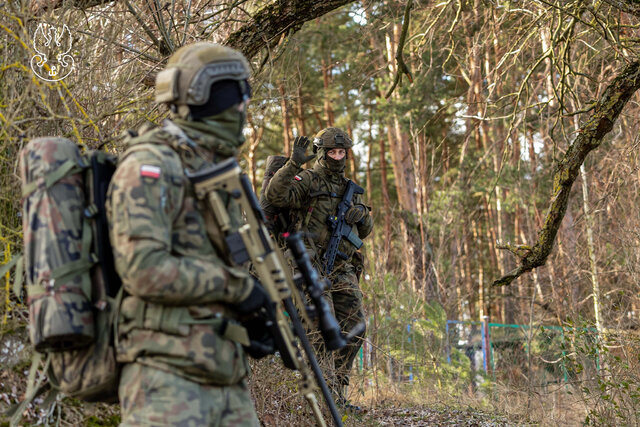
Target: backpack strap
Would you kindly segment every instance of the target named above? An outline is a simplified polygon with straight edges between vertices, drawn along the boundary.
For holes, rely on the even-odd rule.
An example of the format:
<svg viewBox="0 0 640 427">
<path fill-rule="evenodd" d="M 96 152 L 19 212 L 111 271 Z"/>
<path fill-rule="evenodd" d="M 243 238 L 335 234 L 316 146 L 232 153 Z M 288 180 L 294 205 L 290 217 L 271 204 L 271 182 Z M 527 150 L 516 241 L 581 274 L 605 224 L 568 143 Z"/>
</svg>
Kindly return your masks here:
<svg viewBox="0 0 640 427">
<path fill-rule="evenodd" d="M 68 160 L 62 163 L 62 165 L 54 171 L 48 173 L 42 178 L 32 182 L 24 184 L 22 190 L 22 198 L 27 197 L 39 188 L 48 189 L 60 180 L 65 177 L 78 173 L 87 168 L 89 164 L 83 155 L 81 163 L 78 163 L 73 160 Z"/>
<path fill-rule="evenodd" d="M 13 291 L 15 296 L 17 296 L 20 302 L 23 302 L 23 293 L 24 271 L 24 257 L 22 254 L 18 256 L 18 260 L 16 264 L 16 269 L 15 278 L 13 286 Z"/>
<path fill-rule="evenodd" d="M 97 261 L 95 254 L 91 253 L 92 231 L 88 220 L 91 216 L 91 210 L 85 209 L 83 215 L 82 238 L 82 253 L 79 260 L 67 263 L 60 267 L 52 271 L 50 285 L 54 287 L 56 283 L 61 284 L 77 275 L 81 274 L 89 270 Z M 84 154 L 79 161 L 71 160 L 67 160 L 61 164 L 61 166 L 35 181 L 23 185 L 22 192 L 23 199 L 39 189 L 48 189 L 64 178 L 79 173 L 91 166 L 86 153 Z M 90 300 L 91 290 L 91 278 L 87 275 L 82 275 L 82 281 L 81 288 L 85 296 Z M 22 280 L 17 280 L 13 290 L 21 293 L 22 289 Z M 30 287 L 36 289 L 40 292 L 45 292 L 44 286 L 40 285 L 31 285 Z"/>
<path fill-rule="evenodd" d="M 14 283 L 13 286 L 13 291 L 16 296 L 22 301 L 22 295 L 24 275 L 24 256 L 21 254 L 14 256 L 6 263 L 0 267 L 0 278 L 6 274 L 15 266 L 16 270 Z"/>
<path fill-rule="evenodd" d="M 310 193 L 309 197 L 312 198 L 317 198 L 323 196 L 334 198 L 340 198 L 341 196 L 334 192 L 322 191 L 316 191 L 311 193 Z"/>
<path fill-rule="evenodd" d="M 318 183 L 318 179 L 323 180 L 320 176 L 312 172 L 314 178 L 312 181 L 312 187 L 317 187 L 312 191 L 310 192 L 309 197 L 311 200 L 302 224 L 303 229 L 306 230 L 311 217 L 312 212 L 316 205 L 319 197 L 323 197 L 339 198 L 340 196 L 334 192 L 324 191 L 320 190 L 320 186 Z M 328 184 L 326 188 L 329 188 Z"/>
<path fill-rule="evenodd" d="M 10 427 L 18 426 L 23 413 L 30 403 L 38 396 L 49 389 L 50 385 L 48 381 L 45 381 L 45 374 L 36 380 L 36 375 L 40 364 L 44 355 L 38 352 L 35 352 L 32 358 L 32 363 L 29 372 L 27 385 L 27 389 L 25 393 L 25 397 L 23 401 L 9 408 L 5 415 L 10 417 Z M 49 368 L 51 360 L 51 356 L 48 354 L 45 360 L 44 372 L 47 372 Z M 51 396 L 47 396 L 45 403 L 51 403 Z M 54 399 L 57 395 L 57 392 L 54 393 Z"/>
<path fill-rule="evenodd" d="M 55 269 L 51 273 L 51 279 L 48 284 L 55 289 L 56 285 L 59 286 L 79 275 L 81 275 L 82 282 L 80 287 L 87 300 L 91 301 L 91 278 L 89 274 L 83 274 L 92 268 L 98 260 L 97 255 L 91 252 L 92 232 L 91 225 L 87 216 L 83 216 L 82 235 L 82 253 L 78 260 L 66 263 Z M 47 291 L 46 287 L 40 284 L 32 284 L 29 288 L 43 293 Z"/>
<path fill-rule="evenodd" d="M 19 257 L 13 256 L 7 263 L 3 264 L 0 268 L 0 277 L 4 275 L 8 272 L 15 266 L 16 266 L 19 260 Z"/>
<path fill-rule="evenodd" d="M 6 263 L 0 266 L 0 278 L 6 274 L 15 266 L 16 268 L 16 278 L 13 289 L 15 295 L 20 296 L 22 288 L 23 274 L 24 258 L 22 254 L 13 257 Z"/>
</svg>

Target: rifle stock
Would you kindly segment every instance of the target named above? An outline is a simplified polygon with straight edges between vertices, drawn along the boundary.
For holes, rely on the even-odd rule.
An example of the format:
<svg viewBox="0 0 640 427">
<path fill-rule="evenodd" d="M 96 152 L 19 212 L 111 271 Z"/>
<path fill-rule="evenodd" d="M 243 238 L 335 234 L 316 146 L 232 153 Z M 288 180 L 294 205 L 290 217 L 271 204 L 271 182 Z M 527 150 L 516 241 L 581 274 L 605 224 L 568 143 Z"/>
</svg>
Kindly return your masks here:
<svg viewBox="0 0 640 427">
<path fill-rule="evenodd" d="M 231 258 L 238 265 L 250 261 L 259 280 L 276 306 L 271 332 L 284 364 L 287 368 L 299 371 L 301 375 L 300 391 L 310 405 L 319 426 L 326 426 L 315 393 L 316 387 L 296 342 L 299 341 L 306 355 L 317 383 L 329 408 L 335 425 L 342 426 L 342 421 L 307 337 L 296 307 L 301 307 L 301 315 L 308 321 L 304 302 L 295 284 L 291 271 L 282 252 L 271 237 L 265 224 L 265 218 L 257 198 L 247 177 L 241 170 L 235 159 L 232 158 L 201 171 L 186 174 L 194 185 L 198 199 L 205 201 L 213 213 L 219 226 L 224 233 Z M 308 263 L 309 257 L 299 236 L 289 236 L 288 242 L 291 246 L 319 317 L 321 331 L 329 349 L 342 348 L 346 343 L 322 293 L 323 285 L 310 263 L 305 265 L 304 254 Z M 221 197 L 221 192 L 226 193 L 240 204 L 245 215 L 245 223 L 235 233 L 231 229 L 231 220 Z M 299 252 L 301 245 L 303 253 Z"/>
</svg>

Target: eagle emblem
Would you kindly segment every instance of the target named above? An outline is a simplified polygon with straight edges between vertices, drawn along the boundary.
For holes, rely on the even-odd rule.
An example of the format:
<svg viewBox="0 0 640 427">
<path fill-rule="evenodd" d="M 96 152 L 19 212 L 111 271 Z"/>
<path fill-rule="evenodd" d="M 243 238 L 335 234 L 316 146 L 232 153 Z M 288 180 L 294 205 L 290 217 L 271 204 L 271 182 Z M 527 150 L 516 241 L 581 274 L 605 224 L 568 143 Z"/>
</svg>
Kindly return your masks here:
<svg viewBox="0 0 640 427">
<path fill-rule="evenodd" d="M 73 70 L 75 64 L 73 58 L 69 53 L 72 47 L 72 38 L 71 33 L 67 25 L 63 25 L 62 29 L 43 23 L 39 23 L 33 38 L 33 45 L 34 49 L 37 53 L 31 59 L 31 67 L 34 73 L 43 80 L 50 81 L 58 81 L 63 79 L 69 75 Z"/>
</svg>

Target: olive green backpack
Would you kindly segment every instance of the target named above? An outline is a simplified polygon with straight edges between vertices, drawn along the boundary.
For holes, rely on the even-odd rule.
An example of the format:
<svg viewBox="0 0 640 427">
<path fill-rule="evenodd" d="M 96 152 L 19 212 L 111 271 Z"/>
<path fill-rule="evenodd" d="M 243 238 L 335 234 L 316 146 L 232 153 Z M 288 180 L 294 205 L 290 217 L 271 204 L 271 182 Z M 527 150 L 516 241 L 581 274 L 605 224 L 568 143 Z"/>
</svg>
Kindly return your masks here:
<svg viewBox="0 0 640 427">
<path fill-rule="evenodd" d="M 16 423 L 29 402 L 44 391 L 51 390 L 44 402 L 53 401 L 59 392 L 85 401 L 116 402 L 120 370 L 115 357 L 115 322 L 121 294 L 121 282 L 115 270 L 104 203 L 108 186 L 116 165 L 116 157 L 105 152 L 89 150 L 83 153 L 77 145 L 68 139 L 51 137 L 32 139 L 22 151 L 20 157 L 23 198 L 22 218 L 23 222 L 24 259 L 17 263 L 20 271 L 23 263 L 29 316 L 29 335 L 35 354 L 29 377 L 28 388 L 23 402 L 12 410 L 12 424 Z M 39 365 L 43 365 L 48 382 L 35 380 Z M 22 294 L 22 289 L 13 289 L 18 296 Z"/>
<path fill-rule="evenodd" d="M 265 192 L 266 188 L 274 175 L 288 161 L 288 157 L 276 155 L 272 155 L 267 158 L 266 162 L 265 171 L 260 193 L 259 200 L 262 209 L 265 215 L 267 228 L 271 231 L 274 236 L 278 236 L 282 233 L 289 230 L 292 225 L 292 220 L 289 208 L 280 208 L 273 205 L 266 199 Z"/>
</svg>

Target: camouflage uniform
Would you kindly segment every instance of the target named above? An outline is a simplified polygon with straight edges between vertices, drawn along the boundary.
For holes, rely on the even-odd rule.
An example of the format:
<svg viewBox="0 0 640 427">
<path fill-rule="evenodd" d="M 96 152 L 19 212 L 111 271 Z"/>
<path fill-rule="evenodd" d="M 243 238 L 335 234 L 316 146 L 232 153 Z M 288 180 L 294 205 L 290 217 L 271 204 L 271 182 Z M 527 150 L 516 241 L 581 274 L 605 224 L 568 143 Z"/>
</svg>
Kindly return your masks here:
<svg viewBox="0 0 640 427">
<path fill-rule="evenodd" d="M 240 339 L 229 331 L 228 324 L 235 324 L 233 304 L 241 302 L 251 293 L 254 283 L 247 272 L 232 268 L 224 253 L 224 241 L 207 233 L 208 225 L 184 170 L 193 171 L 237 154 L 237 148 L 243 141 L 241 134 L 244 117 L 235 107 L 200 121 L 189 120 L 188 109 L 175 108 L 176 118 L 131 140 L 113 177 L 109 191 L 110 234 L 117 269 L 122 278 L 126 293 L 121 306 L 118 328 L 118 361 L 125 363 L 119 390 L 122 413 L 122 425 L 210 425 L 257 426 L 258 422 L 245 380 L 249 368 Z M 207 55 L 234 52 L 210 43 L 200 43 L 179 49 L 172 58 L 197 65 L 199 61 L 206 63 Z M 228 209 L 240 221 L 239 209 L 231 199 Z M 193 51 L 199 56 L 193 60 Z"/>
<path fill-rule="evenodd" d="M 312 169 L 301 170 L 301 165 L 292 158 L 271 178 L 265 193 L 267 201 L 277 207 L 286 207 L 291 209 L 293 218 L 297 218 L 298 225 L 312 236 L 306 244 L 318 271 L 323 271 L 322 256 L 330 238 L 330 232 L 327 225 L 327 217 L 335 213 L 345 191 L 348 181 L 344 176 L 344 159 L 338 164 L 331 164 L 332 159 L 328 159 L 326 152 L 335 146 L 330 143 L 320 147 L 316 144 L 319 138 L 331 139 L 335 134 L 344 135 L 348 142 L 346 148 L 350 148 L 351 142 L 343 131 L 335 128 L 328 128 L 317 134 L 314 144 L 318 157 Z M 336 258 L 333 270 L 328 277 L 332 284 L 330 294 L 336 317 L 344 334 L 365 319 L 362 304 L 362 293 L 358 284 L 362 268 L 361 255 L 351 243 L 344 239 L 340 243 L 339 250 L 348 256 L 346 261 Z M 349 384 L 349 374 L 355 357 L 362 344 L 362 340 L 357 339 L 345 347 L 335 353 L 335 372 L 338 384 L 332 384 L 340 398 L 344 398 L 341 388 Z M 362 239 L 369 235 L 372 230 L 373 224 L 368 208 L 365 208 L 366 215 L 353 227 L 354 232 Z M 355 194 L 352 203 L 364 207 L 360 195 Z M 329 383 L 333 382 L 332 374 L 327 373 Z"/>
</svg>

